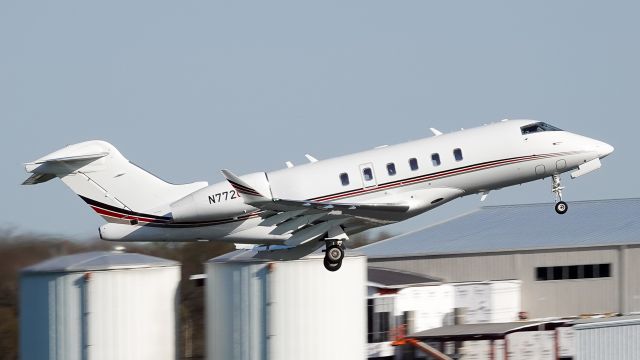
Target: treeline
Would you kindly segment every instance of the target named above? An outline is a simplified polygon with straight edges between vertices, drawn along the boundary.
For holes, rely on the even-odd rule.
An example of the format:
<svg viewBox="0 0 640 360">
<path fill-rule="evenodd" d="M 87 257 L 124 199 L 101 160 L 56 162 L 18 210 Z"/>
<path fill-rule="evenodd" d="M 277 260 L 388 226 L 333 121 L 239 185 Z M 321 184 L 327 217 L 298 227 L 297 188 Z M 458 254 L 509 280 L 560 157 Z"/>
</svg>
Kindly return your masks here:
<svg viewBox="0 0 640 360">
<path fill-rule="evenodd" d="M 150 243 L 146 244 L 128 243 L 114 243 L 97 240 L 70 241 L 59 237 L 30 234 L 17 234 L 6 230 L 0 232 L 0 360 L 14 360 L 18 358 L 18 327 L 19 311 L 18 307 L 19 285 L 19 273 L 21 269 L 51 258 L 80 252 L 113 250 L 115 246 L 124 246 L 127 252 L 140 253 L 178 261 L 182 264 L 180 323 L 182 327 L 179 341 L 184 359 L 197 359 L 204 358 L 204 289 L 188 279 L 191 275 L 203 273 L 204 269 L 202 264 L 212 258 L 234 250 L 233 244 L 213 243 Z M 383 232 L 371 235 L 365 234 L 354 236 L 348 243 L 350 249 L 387 238 L 389 234 Z"/>
<path fill-rule="evenodd" d="M 18 360 L 18 327 L 19 311 L 18 307 L 19 287 L 19 272 L 23 268 L 54 257 L 83 252 L 113 250 L 115 246 L 124 246 L 127 252 L 141 253 L 178 261 L 182 264 L 182 272 L 180 322 L 183 326 L 180 343 L 182 347 L 181 354 L 185 354 L 185 337 L 189 338 L 187 351 L 188 358 L 204 358 L 204 317 L 203 288 L 195 286 L 194 281 L 188 281 L 189 276 L 203 272 L 203 263 L 212 258 L 233 250 L 233 244 L 207 243 L 169 243 L 131 244 L 113 243 L 97 240 L 70 241 L 62 238 L 38 235 L 20 234 L 13 234 L 5 230 L 0 236 L 0 360 Z"/>
</svg>

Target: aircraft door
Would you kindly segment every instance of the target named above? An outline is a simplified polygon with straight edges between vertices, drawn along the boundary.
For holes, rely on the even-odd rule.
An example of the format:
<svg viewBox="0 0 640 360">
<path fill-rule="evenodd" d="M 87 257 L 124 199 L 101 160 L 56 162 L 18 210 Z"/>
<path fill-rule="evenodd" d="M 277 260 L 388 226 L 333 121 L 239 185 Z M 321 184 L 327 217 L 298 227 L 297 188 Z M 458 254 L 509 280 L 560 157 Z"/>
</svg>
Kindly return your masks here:
<svg viewBox="0 0 640 360">
<path fill-rule="evenodd" d="M 375 186 L 377 185 L 377 182 L 375 176 L 374 169 L 372 163 L 366 163 L 360 165 L 360 172 L 364 188 Z"/>
</svg>

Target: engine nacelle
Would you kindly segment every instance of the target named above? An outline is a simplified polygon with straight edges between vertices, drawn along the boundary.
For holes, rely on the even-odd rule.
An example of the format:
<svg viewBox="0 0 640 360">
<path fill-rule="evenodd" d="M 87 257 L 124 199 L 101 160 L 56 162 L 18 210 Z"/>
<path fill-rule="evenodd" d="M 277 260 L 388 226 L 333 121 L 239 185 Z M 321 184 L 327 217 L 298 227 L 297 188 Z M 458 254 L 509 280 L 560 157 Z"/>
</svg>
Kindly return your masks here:
<svg viewBox="0 0 640 360">
<path fill-rule="evenodd" d="M 176 201 L 170 205 L 173 218 L 176 221 L 202 221 L 237 217 L 257 209 L 246 204 L 239 193 L 226 181 L 224 181 L 209 186 L 196 191 Z M 271 196 L 271 191 L 265 172 L 258 172 L 239 177 L 249 184 L 255 189 L 266 196 Z"/>
</svg>

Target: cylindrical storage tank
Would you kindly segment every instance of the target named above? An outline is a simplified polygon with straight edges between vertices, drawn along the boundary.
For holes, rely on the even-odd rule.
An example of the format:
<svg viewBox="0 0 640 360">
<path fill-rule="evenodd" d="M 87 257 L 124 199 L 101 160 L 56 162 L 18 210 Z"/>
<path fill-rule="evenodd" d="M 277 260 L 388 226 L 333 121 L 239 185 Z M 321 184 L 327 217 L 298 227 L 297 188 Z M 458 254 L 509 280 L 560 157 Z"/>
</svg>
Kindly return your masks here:
<svg viewBox="0 0 640 360">
<path fill-rule="evenodd" d="M 339 271 L 329 272 L 323 267 L 323 255 L 313 254 L 298 260 L 280 261 L 257 259 L 254 251 L 237 251 L 209 261 L 206 266 L 207 359 L 212 360 L 279 360 L 296 359 L 315 360 L 366 359 L 366 266 L 366 257 L 357 255 L 346 255 Z"/>
<path fill-rule="evenodd" d="M 58 359 L 62 360 L 161 359 L 175 359 L 177 355 L 176 343 L 178 294 L 180 278 L 180 266 L 177 262 L 145 255 L 119 252 L 90 252 L 55 258 L 23 269 L 20 278 L 20 359 L 25 360 Z"/>
</svg>

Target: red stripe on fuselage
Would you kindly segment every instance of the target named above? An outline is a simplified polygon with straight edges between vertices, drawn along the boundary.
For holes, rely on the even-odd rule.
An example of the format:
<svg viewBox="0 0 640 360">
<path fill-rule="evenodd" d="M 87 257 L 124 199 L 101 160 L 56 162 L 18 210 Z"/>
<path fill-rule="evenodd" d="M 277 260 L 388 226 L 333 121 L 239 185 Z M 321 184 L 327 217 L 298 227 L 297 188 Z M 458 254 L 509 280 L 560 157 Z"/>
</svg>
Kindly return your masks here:
<svg viewBox="0 0 640 360">
<path fill-rule="evenodd" d="M 114 212 L 109 210 L 103 209 L 94 205 L 91 205 L 92 209 L 98 213 L 98 214 L 126 220 L 134 220 L 151 223 L 151 222 L 166 223 L 167 221 L 136 216 Z"/>
<path fill-rule="evenodd" d="M 444 178 L 450 176 L 474 171 L 487 169 L 510 164 L 558 156 L 569 153 L 554 153 L 550 154 L 533 155 L 494 161 L 476 165 L 472 165 L 456 169 L 442 171 L 438 173 L 422 175 L 414 178 L 399 180 L 384 184 L 367 188 L 353 190 L 338 194 L 323 196 L 311 199 L 315 201 L 328 201 L 366 194 L 417 183 Z"/>
</svg>

